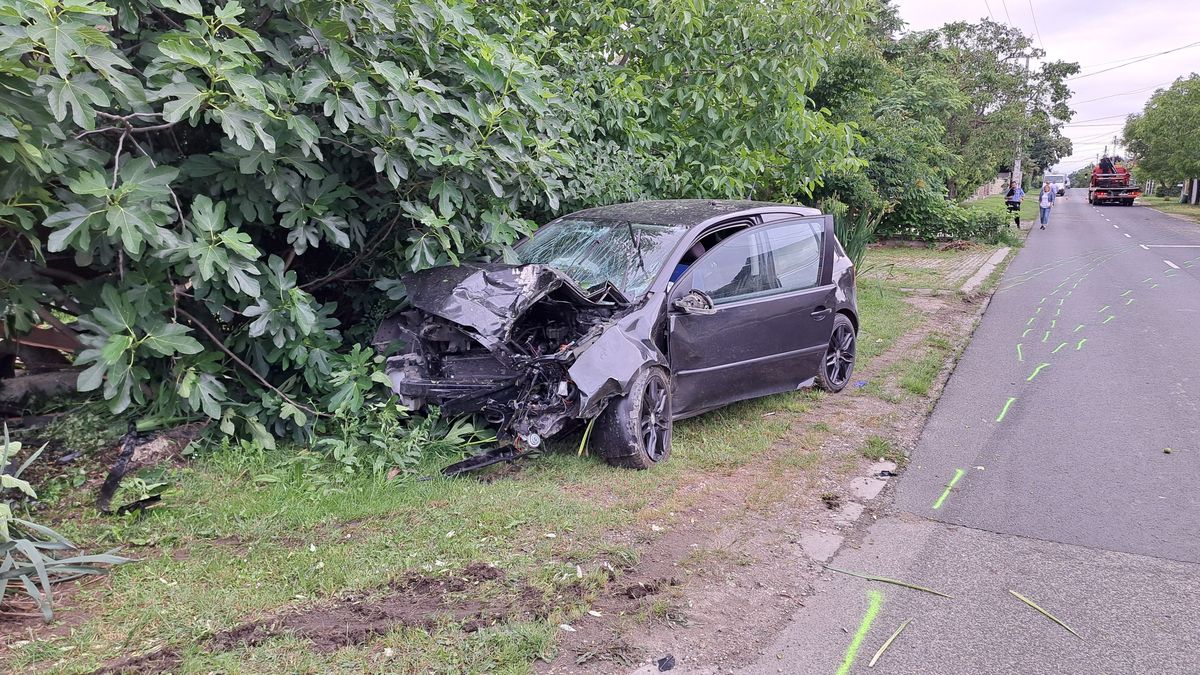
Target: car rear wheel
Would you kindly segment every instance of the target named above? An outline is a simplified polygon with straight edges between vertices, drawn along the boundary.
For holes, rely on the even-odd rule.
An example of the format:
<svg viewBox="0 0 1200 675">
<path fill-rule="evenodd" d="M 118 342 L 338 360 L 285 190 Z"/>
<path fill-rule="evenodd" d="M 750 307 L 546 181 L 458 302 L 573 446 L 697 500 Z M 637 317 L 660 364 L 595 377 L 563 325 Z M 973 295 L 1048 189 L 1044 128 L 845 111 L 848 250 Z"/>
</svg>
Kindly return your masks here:
<svg viewBox="0 0 1200 675">
<path fill-rule="evenodd" d="M 856 336 L 853 324 L 845 314 L 837 314 L 834 318 L 833 330 L 817 375 L 817 382 L 822 389 L 831 392 L 840 392 L 849 382 L 854 369 L 856 354 Z"/>
<path fill-rule="evenodd" d="M 670 378 L 663 368 L 653 367 L 644 369 L 635 376 L 628 395 L 610 403 L 597 420 L 595 430 L 598 452 L 609 464 L 634 469 L 647 469 L 668 459 L 671 451 L 672 417 Z"/>
</svg>

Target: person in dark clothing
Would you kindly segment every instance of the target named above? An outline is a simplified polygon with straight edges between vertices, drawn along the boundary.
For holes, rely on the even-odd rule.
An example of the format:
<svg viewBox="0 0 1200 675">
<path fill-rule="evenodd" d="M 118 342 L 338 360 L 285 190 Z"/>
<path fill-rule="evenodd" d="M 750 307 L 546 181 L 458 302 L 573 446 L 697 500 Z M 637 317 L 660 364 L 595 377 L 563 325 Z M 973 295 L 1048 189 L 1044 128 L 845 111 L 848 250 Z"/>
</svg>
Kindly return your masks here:
<svg viewBox="0 0 1200 675">
<path fill-rule="evenodd" d="M 1020 213 L 1021 203 L 1025 193 L 1017 183 L 1014 181 L 1010 183 L 1009 191 L 1006 194 L 1005 199 L 1008 211 L 1014 214 L 1014 226 L 1020 228 Z"/>
</svg>

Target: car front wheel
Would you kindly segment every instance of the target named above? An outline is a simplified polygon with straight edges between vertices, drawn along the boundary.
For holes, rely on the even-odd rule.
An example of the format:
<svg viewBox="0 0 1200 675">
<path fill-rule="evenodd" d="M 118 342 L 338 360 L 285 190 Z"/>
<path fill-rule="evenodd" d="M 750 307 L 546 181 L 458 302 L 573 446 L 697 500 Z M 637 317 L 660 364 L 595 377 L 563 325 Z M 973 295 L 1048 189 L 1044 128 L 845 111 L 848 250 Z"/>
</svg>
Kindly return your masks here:
<svg viewBox="0 0 1200 675">
<path fill-rule="evenodd" d="M 628 395 L 610 403 L 597 420 L 594 434 L 598 451 L 611 465 L 635 469 L 647 469 L 668 459 L 671 449 L 672 421 L 671 391 L 669 375 L 663 368 L 653 367 L 641 370 L 634 378 Z"/>
<path fill-rule="evenodd" d="M 831 392 L 840 392 L 849 382 L 854 369 L 856 353 L 856 336 L 853 324 L 845 314 L 836 314 L 834 320 L 832 334 L 817 375 L 817 382 L 822 389 Z"/>
</svg>

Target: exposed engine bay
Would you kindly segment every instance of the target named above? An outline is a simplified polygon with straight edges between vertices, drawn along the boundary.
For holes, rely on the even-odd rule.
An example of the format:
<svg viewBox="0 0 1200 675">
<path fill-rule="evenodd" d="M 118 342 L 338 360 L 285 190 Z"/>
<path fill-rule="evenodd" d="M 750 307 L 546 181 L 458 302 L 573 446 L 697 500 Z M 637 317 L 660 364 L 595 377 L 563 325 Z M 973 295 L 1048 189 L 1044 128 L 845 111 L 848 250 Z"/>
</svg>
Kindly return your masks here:
<svg viewBox="0 0 1200 675">
<path fill-rule="evenodd" d="M 649 360 L 658 360 L 657 350 L 607 330 L 631 312 L 631 305 L 615 288 L 606 285 L 586 292 L 569 278 L 548 266 L 485 264 L 433 269 L 407 276 L 404 280 L 413 307 L 383 320 L 373 341 L 377 349 L 389 355 L 385 369 L 401 402 L 412 410 L 435 404 L 449 414 L 479 413 L 496 428 L 499 443 L 531 448 L 601 412 L 607 399 L 622 393 L 633 373 Z"/>
</svg>

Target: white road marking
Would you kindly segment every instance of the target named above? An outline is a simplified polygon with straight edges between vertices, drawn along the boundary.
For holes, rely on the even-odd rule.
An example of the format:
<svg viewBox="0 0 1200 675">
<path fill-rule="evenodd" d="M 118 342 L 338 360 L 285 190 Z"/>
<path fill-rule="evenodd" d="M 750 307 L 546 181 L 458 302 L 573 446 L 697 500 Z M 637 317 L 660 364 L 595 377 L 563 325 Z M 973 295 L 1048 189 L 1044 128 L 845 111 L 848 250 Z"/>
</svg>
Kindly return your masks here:
<svg viewBox="0 0 1200 675">
<path fill-rule="evenodd" d="M 1123 233 L 1127 238 L 1132 238 L 1130 237 L 1132 236 L 1127 233 Z"/>
<path fill-rule="evenodd" d="M 1172 262 L 1172 261 L 1164 259 L 1164 262 L 1170 267 L 1174 269 L 1181 269 L 1177 265 Z"/>
<path fill-rule="evenodd" d="M 1149 250 L 1149 247 L 1143 244 L 1139 244 L 1140 247 L 1146 250 Z"/>
<path fill-rule="evenodd" d="M 1200 245 L 1149 245 L 1150 248 L 1200 248 Z"/>
<path fill-rule="evenodd" d="M 1113 224 L 1113 227 L 1117 229 L 1119 229 L 1119 225 L 1115 224 Z"/>
</svg>

